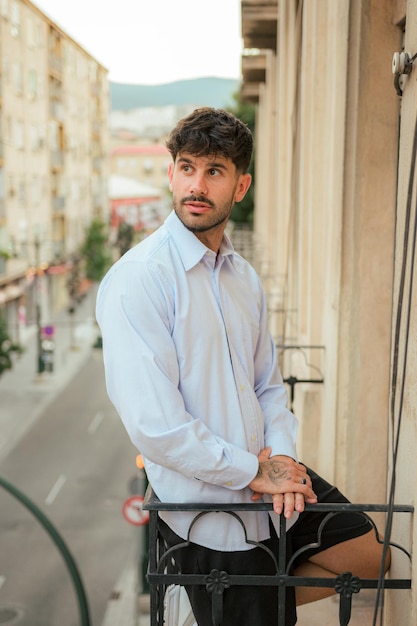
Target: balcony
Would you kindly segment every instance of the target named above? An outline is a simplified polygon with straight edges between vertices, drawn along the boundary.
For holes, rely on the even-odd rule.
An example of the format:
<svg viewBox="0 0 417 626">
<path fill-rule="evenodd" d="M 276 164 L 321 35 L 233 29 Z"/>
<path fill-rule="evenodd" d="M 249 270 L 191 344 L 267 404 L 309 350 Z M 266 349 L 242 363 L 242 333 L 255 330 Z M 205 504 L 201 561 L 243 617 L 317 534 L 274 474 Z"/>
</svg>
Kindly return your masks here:
<svg viewBox="0 0 417 626">
<path fill-rule="evenodd" d="M 63 67 L 63 63 L 62 58 L 53 53 L 49 53 L 49 58 L 48 56 L 49 64 L 49 68 L 53 70 L 54 72 L 55 73 L 61 75 L 62 73 Z"/>
<path fill-rule="evenodd" d="M 64 111 L 62 102 L 57 101 L 55 100 L 51 100 L 50 103 L 50 116 L 56 120 L 59 121 L 63 121 L 64 119 Z"/>
<path fill-rule="evenodd" d="M 101 121 L 93 120 L 92 123 L 92 130 L 93 134 L 98 135 L 100 135 L 102 124 L 99 122 Z"/>
<path fill-rule="evenodd" d="M 52 199 L 52 207 L 54 212 L 59 212 L 64 210 L 65 206 L 65 197 L 63 196 L 53 196 Z"/>
<path fill-rule="evenodd" d="M 277 46 L 277 34 L 278 4 L 277 0 L 242 0 L 241 6 L 242 18 L 242 35 L 245 49 L 261 49 L 259 50 L 272 49 L 275 53 Z"/>
<path fill-rule="evenodd" d="M 103 159 L 99 157 L 95 157 L 94 159 L 93 157 L 92 164 L 93 170 L 96 172 L 101 172 L 103 161 Z"/>
<path fill-rule="evenodd" d="M 242 575 L 233 575 L 215 570 L 198 575 L 182 574 L 177 572 L 173 563 L 173 554 L 187 545 L 188 539 L 167 551 L 158 529 L 158 511 L 195 511 L 196 515 L 189 529 L 190 534 L 193 525 L 199 517 L 211 512 L 225 512 L 240 520 L 245 535 L 247 531 L 237 512 L 244 510 L 272 510 L 272 503 L 217 504 L 201 503 L 161 503 L 149 486 L 142 509 L 150 511 L 149 530 L 149 562 L 147 578 L 149 582 L 151 610 L 150 621 L 151 626 L 162 626 L 164 622 L 164 595 L 167 585 L 204 585 L 209 591 L 213 586 L 213 580 L 217 581 L 215 590 L 212 594 L 213 626 L 221 623 L 223 591 L 231 585 L 276 586 L 278 596 L 278 619 L 277 626 L 285 626 L 286 621 L 285 610 L 286 587 L 308 586 L 315 587 L 334 588 L 339 595 L 339 626 L 345 626 L 349 624 L 352 608 L 352 597 L 363 589 L 407 589 L 411 589 L 411 579 L 382 578 L 382 580 L 374 579 L 361 579 L 348 571 L 333 578 L 301 577 L 290 574 L 292 561 L 303 551 L 310 549 L 310 544 L 300 549 L 287 563 L 286 550 L 286 521 L 284 515 L 280 515 L 279 551 L 277 555 L 270 553 L 276 571 L 274 575 L 256 576 L 248 574 Z M 334 516 L 349 510 L 360 514 L 369 519 L 378 537 L 378 533 L 372 520 L 365 512 L 413 513 L 414 507 L 410 505 L 399 505 L 369 504 L 320 503 L 306 506 L 306 510 L 313 510 L 327 513 L 319 529 L 317 540 L 320 544 L 322 528 Z M 393 550 L 399 550 L 406 554 L 411 563 L 411 556 L 405 549 L 397 544 L 390 544 Z"/>
<path fill-rule="evenodd" d="M 94 97 L 99 97 L 101 92 L 101 86 L 99 82 L 95 82 L 91 83 L 91 95 Z"/>
<path fill-rule="evenodd" d="M 247 102 L 257 103 L 259 99 L 259 85 L 265 82 L 266 76 L 266 53 L 260 53 L 258 54 L 244 54 L 241 59 L 243 83 L 242 81 L 241 93 L 242 99 Z"/>
<path fill-rule="evenodd" d="M 60 169 L 63 167 L 64 159 L 64 154 L 62 150 L 51 150 L 50 155 L 50 159 L 51 167 L 54 169 Z"/>
</svg>

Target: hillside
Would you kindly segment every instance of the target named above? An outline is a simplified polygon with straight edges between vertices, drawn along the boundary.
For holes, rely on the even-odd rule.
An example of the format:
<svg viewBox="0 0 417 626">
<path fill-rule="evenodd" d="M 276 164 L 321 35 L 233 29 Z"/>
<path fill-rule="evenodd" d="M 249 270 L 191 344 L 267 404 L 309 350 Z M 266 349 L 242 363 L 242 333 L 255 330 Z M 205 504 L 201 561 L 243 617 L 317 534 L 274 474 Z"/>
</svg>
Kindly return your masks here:
<svg viewBox="0 0 417 626">
<path fill-rule="evenodd" d="M 225 107 L 233 105 L 233 94 L 239 89 L 240 81 L 233 79 L 208 77 L 179 81 L 158 85 L 140 85 L 116 83 L 110 82 L 111 98 L 111 111 L 123 111 L 145 107 L 158 107 L 170 105 L 183 105 L 192 104 L 199 106 Z"/>
</svg>

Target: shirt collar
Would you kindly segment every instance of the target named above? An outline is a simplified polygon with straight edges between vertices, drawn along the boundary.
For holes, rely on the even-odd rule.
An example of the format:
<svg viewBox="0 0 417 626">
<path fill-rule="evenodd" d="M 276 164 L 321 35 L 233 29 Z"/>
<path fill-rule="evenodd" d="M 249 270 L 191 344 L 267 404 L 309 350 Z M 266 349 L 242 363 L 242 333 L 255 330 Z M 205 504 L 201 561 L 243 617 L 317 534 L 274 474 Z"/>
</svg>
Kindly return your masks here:
<svg viewBox="0 0 417 626">
<path fill-rule="evenodd" d="M 168 231 L 174 242 L 186 271 L 190 270 L 201 261 L 209 249 L 190 231 L 184 226 L 173 210 L 166 219 L 164 223 Z M 235 252 L 231 242 L 227 235 L 225 234 L 222 241 L 219 254 L 223 256 L 228 256 L 233 264 L 233 259 Z"/>
</svg>

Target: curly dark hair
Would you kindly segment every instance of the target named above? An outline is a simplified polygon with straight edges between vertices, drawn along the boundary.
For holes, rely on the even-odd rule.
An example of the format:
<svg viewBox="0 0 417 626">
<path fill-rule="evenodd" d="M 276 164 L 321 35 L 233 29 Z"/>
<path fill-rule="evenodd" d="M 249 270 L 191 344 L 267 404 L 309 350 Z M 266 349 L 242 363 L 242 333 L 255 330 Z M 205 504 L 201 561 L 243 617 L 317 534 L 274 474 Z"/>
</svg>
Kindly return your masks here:
<svg viewBox="0 0 417 626">
<path fill-rule="evenodd" d="M 233 161 L 237 171 L 244 173 L 248 170 L 251 159 L 253 147 L 253 138 L 250 129 L 240 120 L 230 113 L 222 109 L 217 109 L 209 107 L 202 107 L 194 110 L 191 114 L 180 120 L 176 126 L 171 132 L 166 145 L 175 163 L 177 155 L 184 152 L 198 157 L 212 155 L 218 155 Z"/>
</svg>

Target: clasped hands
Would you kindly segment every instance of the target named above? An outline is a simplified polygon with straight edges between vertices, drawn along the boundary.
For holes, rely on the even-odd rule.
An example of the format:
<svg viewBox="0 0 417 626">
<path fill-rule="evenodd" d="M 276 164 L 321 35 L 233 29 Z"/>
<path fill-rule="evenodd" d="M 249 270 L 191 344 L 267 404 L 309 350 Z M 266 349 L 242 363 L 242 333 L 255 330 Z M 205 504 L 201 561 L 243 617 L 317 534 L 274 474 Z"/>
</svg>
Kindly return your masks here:
<svg viewBox="0 0 417 626">
<path fill-rule="evenodd" d="M 261 450 L 258 456 L 259 466 L 258 473 L 248 486 L 253 490 L 252 500 L 257 501 L 265 494 L 271 494 L 275 513 L 280 514 L 284 511 L 284 515 L 288 519 L 292 517 L 294 511 L 300 512 L 304 511 L 305 503 L 317 503 L 317 497 L 312 488 L 312 483 L 304 465 L 298 463 L 290 457 L 283 455 L 270 456 L 272 450 L 269 446 Z"/>
</svg>

